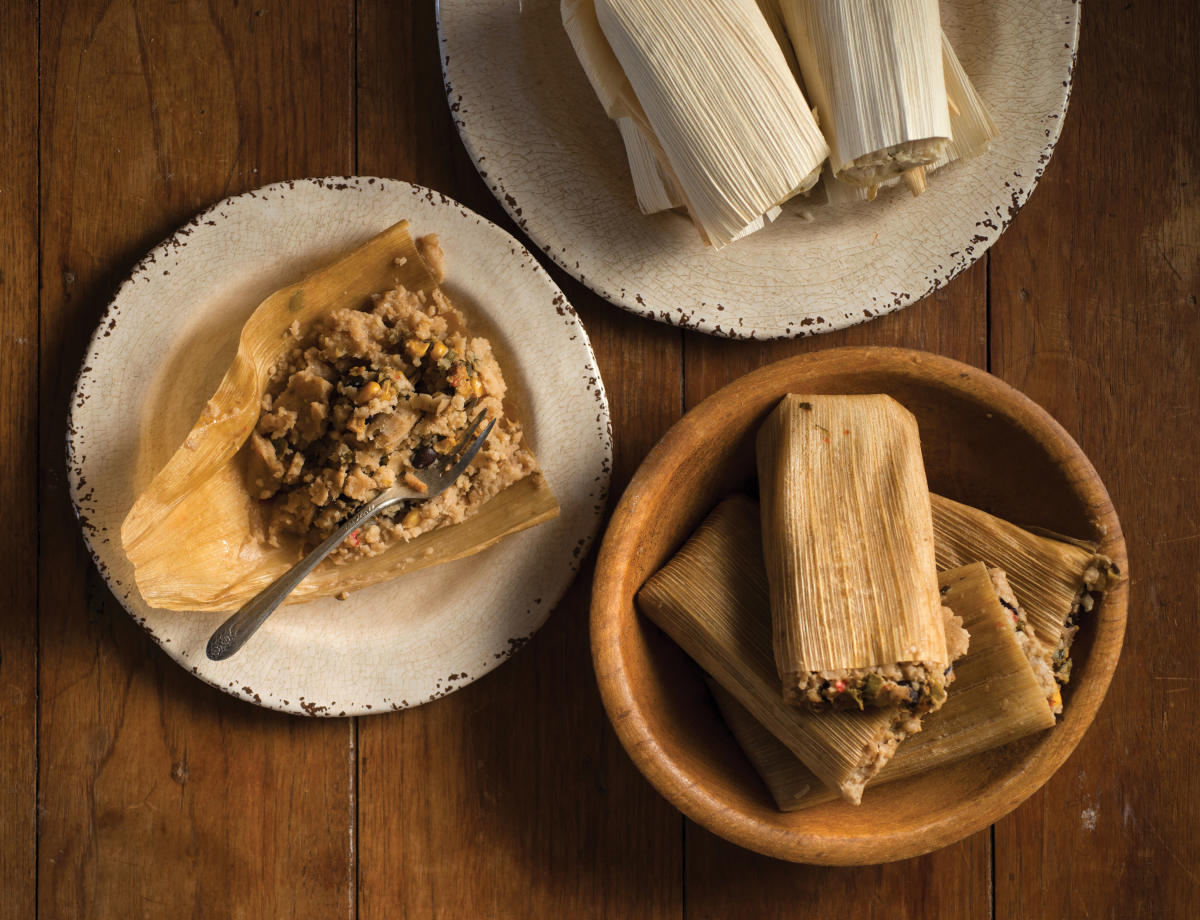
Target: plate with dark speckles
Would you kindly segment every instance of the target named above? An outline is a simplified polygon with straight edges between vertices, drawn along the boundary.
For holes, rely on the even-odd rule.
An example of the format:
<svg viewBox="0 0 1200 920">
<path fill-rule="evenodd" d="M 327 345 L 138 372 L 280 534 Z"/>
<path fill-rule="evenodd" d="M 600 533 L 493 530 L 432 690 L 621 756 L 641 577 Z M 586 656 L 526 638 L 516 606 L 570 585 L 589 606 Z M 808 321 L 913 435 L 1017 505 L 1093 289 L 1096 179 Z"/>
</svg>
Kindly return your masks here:
<svg viewBox="0 0 1200 920">
<path fill-rule="evenodd" d="M 446 90 L 453 118 L 481 176 L 524 233 L 566 271 L 616 305 L 652 319 L 731 338 L 774 338 L 812 335 L 864 322 L 916 302 L 974 263 L 999 236 L 1029 196 L 1051 157 L 1067 108 L 1079 34 L 1079 0 L 943 0 L 941 7 L 944 29 L 1001 132 L 985 155 L 931 173 L 927 193 L 915 199 L 903 188 L 883 189 L 874 204 L 810 205 L 794 198 L 774 224 L 717 252 L 703 246 L 690 220 L 675 211 L 646 217 L 638 210 L 619 133 L 596 99 L 561 24 L 559 0 L 456 0 L 439 4 L 438 23 Z"/>
<path fill-rule="evenodd" d="M 611 428 L 607 400 L 587 334 L 563 294 L 527 250 L 504 230 L 436 191 L 391 179 L 344 177 L 282 182 L 220 201 L 141 259 L 104 314 L 88 348 L 72 399 L 67 442 L 70 489 L 93 558 L 117 599 L 175 661 L 215 687 L 260 706 L 311 716 L 359 715 L 420 705 L 467 685 L 508 659 L 532 636 L 567 590 L 601 522 L 611 468 Z M 438 233 L 447 256 L 446 292 L 470 314 L 473 330 L 491 339 L 533 448 L 561 507 L 559 518 L 513 535 L 475 556 L 416 572 L 352 593 L 347 600 L 323 599 L 278 610 L 239 654 L 224 662 L 211 662 L 203 652 L 209 635 L 228 614 L 166 611 L 148 607 L 139 595 L 120 543 L 120 526 L 135 498 L 187 434 L 189 420 L 177 432 L 149 423 L 166 400 L 187 402 L 194 411 L 169 414 L 195 419 L 229 364 L 244 320 L 267 294 L 305 276 L 404 217 L 412 221 L 414 234 Z"/>
</svg>

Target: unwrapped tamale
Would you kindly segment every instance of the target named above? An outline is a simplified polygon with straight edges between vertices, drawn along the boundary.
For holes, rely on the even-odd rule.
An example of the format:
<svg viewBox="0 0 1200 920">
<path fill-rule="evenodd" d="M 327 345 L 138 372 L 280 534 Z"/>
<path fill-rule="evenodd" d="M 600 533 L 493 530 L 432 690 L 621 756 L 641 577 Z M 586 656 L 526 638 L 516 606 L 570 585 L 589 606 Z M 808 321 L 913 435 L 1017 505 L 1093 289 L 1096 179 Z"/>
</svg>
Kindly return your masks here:
<svg viewBox="0 0 1200 920">
<path fill-rule="evenodd" d="M 1019 620 L 1003 598 L 1003 574 L 977 563 L 942 573 L 939 579 L 946 602 L 961 616 L 971 636 L 970 650 L 955 664 L 957 679 L 944 707 L 923 720 L 921 733 L 903 742 L 892 759 L 871 783 L 871 787 L 918 775 L 954 761 L 1007 744 L 1054 725 L 1055 720 L 1046 698 L 1046 687 L 1028 658 L 1031 649 L 1020 641 Z M 781 810 L 794 811 L 836 798 L 836 793 L 822 786 L 816 776 L 743 707 L 720 688 L 713 687 L 714 697 L 734 736 L 764 780 Z"/>
<path fill-rule="evenodd" d="M 947 615 L 938 596 L 929 498 L 916 420 L 904 407 L 887 395 L 835 396 L 788 394 L 761 426 L 756 444 L 762 517 L 762 540 L 770 587 L 775 657 L 784 698 L 798 705 L 838 708 L 901 704 L 922 712 L 940 707 L 952 674 L 948 641 L 962 641 L 953 626 L 947 636 Z"/>
<path fill-rule="evenodd" d="M 1077 615 L 1092 608 L 1091 591 L 1101 590 L 1117 575 L 1111 560 L 1087 546 L 1035 534 L 985 512 L 934 494 L 931 499 L 938 569 L 947 569 L 976 560 L 1003 570 L 1036 635 L 1049 652 L 1056 680 L 1063 685 L 1069 680 L 1071 667 L 1070 647 L 1078 628 Z"/>
<path fill-rule="evenodd" d="M 911 710 L 897 706 L 817 713 L 790 705 L 781 698 L 772 652 L 771 623 L 766 575 L 761 550 L 759 514 L 753 500 L 736 495 L 720 503 L 681 550 L 641 588 L 636 598 L 639 608 L 762 723 L 826 784 L 852 803 L 857 803 L 868 780 L 888 761 L 901 739 L 921 728 Z"/>
</svg>

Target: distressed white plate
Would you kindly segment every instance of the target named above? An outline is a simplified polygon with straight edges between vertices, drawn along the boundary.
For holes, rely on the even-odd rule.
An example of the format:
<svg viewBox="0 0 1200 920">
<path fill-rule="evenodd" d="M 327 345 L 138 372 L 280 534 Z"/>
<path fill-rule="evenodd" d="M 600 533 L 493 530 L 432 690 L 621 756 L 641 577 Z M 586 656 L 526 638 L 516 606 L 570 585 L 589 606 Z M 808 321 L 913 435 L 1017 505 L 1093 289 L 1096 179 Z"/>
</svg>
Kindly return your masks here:
<svg viewBox="0 0 1200 920">
<path fill-rule="evenodd" d="M 209 684 L 262 706 L 309 715 L 354 715 L 419 705 L 466 685 L 502 663 L 536 631 L 567 589 L 600 523 L 611 466 L 611 434 L 607 402 L 588 337 L 564 296 L 532 256 L 509 234 L 440 193 L 399 181 L 360 177 L 279 183 L 223 201 L 197 217 L 143 259 L 117 293 L 89 345 L 72 403 L 68 439 L 70 490 L 92 554 L 116 597 L 171 657 Z M 265 295 L 304 276 L 404 217 L 412 221 L 414 234 L 439 233 L 447 258 L 447 292 L 471 313 L 474 329 L 491 339 L 534 450 L 562 509 L 558 519 L 513 535 L 476 556 L 421 571 L 353 593 L 347 601 L 324 599 L 279 610 L 236 656 L 225 662 L 210 662 L 203 651 L 209 636 L 228 614 L 173 612 L 149 608 L 138 594 L 118 534 L 133 500 L 177 447 L 231 361 L 242 324 Z M 183 427 L 147 450 L 139 446 L 143 421 L 165 399 L 191 402 Z"/>
<path fill-rule="evenodd" d="M 873 207 L 861 202 L 834 207 L 790 203 L 775 224 L 716 253 L 704 247 L 688 218 L 671 212 L 647 217 L 638 211 L 618 130 L 603 113 L 562 29 L 558 0 L 452 0 L 439 4 L 439 31 L 447 95 L 456 123 L 482 177 L 519 226 L 564 269 L 614 304 L 654 319 L 734 338 L 768 338 L 814 334 L 855 324 L 915 302 L 972 264 L 998 237 L 1031 192 L 1050 157 L 1066 111 L 1079 33 L 1079 3 L 1068 0 L 942 0 L 943 27 L 998 124 L 1000 135 L 985 156 L 932 173 L 927 193 L 916 199 L 902 189 L 883 190 Z"/>
</svg>

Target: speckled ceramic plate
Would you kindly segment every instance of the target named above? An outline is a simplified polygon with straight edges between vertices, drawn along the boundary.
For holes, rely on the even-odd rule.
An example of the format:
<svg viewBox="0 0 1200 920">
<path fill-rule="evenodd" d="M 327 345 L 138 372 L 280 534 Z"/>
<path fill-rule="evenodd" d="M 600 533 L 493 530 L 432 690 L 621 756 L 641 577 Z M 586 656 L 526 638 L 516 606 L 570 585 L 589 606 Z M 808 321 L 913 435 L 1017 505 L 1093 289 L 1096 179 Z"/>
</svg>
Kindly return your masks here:
<svg viewBox="0 0 1200 920">
<path fill-rule="evenodd" d="M 884 190 L 872 208 L 861 202 L 834 207 L 790 203 L 775 224 L 718 252 L 704 248 L 688 218 L 671 212 L 647 217 L 638 211 L 619 134 L 596 100 L 561 25 L 558 0 L 456 0 L 439 4 L 439 30 L 447 94 L 457 125 L 483 179 L 525 232 L 568 272 L 617 305 L 654 319 L 738 339 L 809 335 L 855 324 L 915 302 L 973 263 L 994 242 L 1030 194 L 1052 153 L 1067 106 L 1079 31 L 1079 0 L 942 0 L 943 26 L 972 80 L 990 108 L 1001 133 L 986 156 L 933 173 L 926 194 L 914 199 L 903 189 Z"/>
<path fill-rule="evenodd" d="M 97 565 L 117 598 L 170 656 L 206 682 L 259 705 L 309 715 L 354 715 L 419 705 L 467 685 L 505 660 L 535 632 L 566 590 L 600 523 L 612 463 L 608 404 L 587 335 L 566 299 L 532 256 L 506 232 L 439 193 L 399 181 L 360 177 L 280 183 L 222 201 L 193 220 L 142 260 L 118 292 L 89 345 L 72 404 L 67 447 L 71 493 Z M 132 502 L 178 445 L 229 365 L 243 321 L 267 294 L 302 277 L 402 218 L 411 219 L 415 235 L 437 232 L 447 254 L 447 293 L 470 312 L 474 329 L 492 340 L 530 441 L 562 509 L 558 519 L 516 534 L 476 556 L 410 574 L 354 593 L 346 601 L 320 600 L 279 610 L 236 657 L 213 663 L 203 654 L 208 637 L 228 614 L 172 612 L 148 608 L 137 593 L 118 533 Z M 144 439 L 165 400 L 191 402 L 176 430 Z"/>
</svg>

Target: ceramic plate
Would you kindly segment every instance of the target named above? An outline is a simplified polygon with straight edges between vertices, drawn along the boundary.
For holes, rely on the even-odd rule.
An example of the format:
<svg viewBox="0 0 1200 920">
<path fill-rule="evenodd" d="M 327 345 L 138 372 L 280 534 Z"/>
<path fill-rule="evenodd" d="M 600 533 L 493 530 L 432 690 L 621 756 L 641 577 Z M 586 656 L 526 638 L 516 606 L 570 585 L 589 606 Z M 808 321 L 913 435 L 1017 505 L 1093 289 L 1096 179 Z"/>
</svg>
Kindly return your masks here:
<svg viewBox="0 0 1200 920">
<path fill-rule="evenodd" d="M 587 335 L 562 293 L 530 254 L 504 231 L 438 192 L 391 179 L 343 178 L 280 183 L 222 201 L 196 218 L 142 260 L 118 292 L 91 341 L 72 402 L 67 451 L 71 493 L 96 563 L 117 598 L 173 659 L 213 686 L 262 706 L 309 715 L 354 715 L 419 705 L 466 685 L 503 662 L 535 632 L 564 593 L 600 524 L 611 465 L 611 434 L 606 398 Z M 438 232 L 447 256 L 447 293 L 471 313 L 474 329 L 492 341 L 534 450 L 562 509 L 557 519 L 506 538 L 483 553 L 354 592 L 346 601 L 326 599 L 280 609 L 236 657 L 213 663 L 203 653 L 208 637 L 228 614 L 152 610 L 139 598 L 119 538 L 120 526 L 135 497 L 176 449 L 232 359 L 242 323 L 267 294 L 310 273 L 404 217 L 412 220 L 414 235 Z M 166 399 L 192 402 L 180 430 L 149 442 L 140 437 L 147 420 Z"/>
<path fill-rule="evenodd" d="M 872 208 L 862 201 L 837 207 L 790 203 L 775 224 L 716 253 L 704 247 L 689 219 L 674 212 L 645 217 L 637 208 L 619 130 L 605 117 L 562 29 L 558 0 L 456 0 L 440 4 L 439 29 L 446 88 L 456 123 L 482 177 L 521 228 L 563 268 L 614 304 L 654 319 L 734 338 L 765 338 L 814 334 L 855 324 L 915 302 L 972 264 L 997 238 L 1028 197 L 1051 155 L 1067 106 L 1079 31 L 1079 2 L 1068 0 L 943 0 L 943 27 L 1001 131 L 986 156 L 933 173 L 926 194 L 916 199 L 902 189 L 883 190 Z"/>
</svg>

